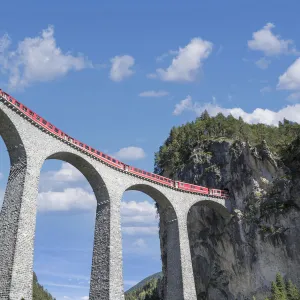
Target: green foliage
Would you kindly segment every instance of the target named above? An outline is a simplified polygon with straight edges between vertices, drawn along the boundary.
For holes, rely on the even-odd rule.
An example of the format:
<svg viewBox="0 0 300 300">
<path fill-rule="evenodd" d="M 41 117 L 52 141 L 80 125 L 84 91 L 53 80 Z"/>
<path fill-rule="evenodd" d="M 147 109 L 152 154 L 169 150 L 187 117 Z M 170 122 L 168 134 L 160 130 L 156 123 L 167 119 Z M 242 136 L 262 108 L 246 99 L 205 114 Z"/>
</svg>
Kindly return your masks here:
<svg viewBox="0 0 300 300">
<path fill-rule="evenodd" d="M 300 300 L 300 293 L 296 286 L 289 280 L 290 281 L 285 282 L 283 278 L 279 272 L 276 276 L 276 278 L 275 282 L 272 282 L 271 292 L 271 296 L 269 298 L 265 298 L 265 300 Z"/>
<path fill-rule="evenodd" d="M 55 300 L 48 291 L 43 288 L 38 282 L 36 274 L 34 272 L 33 277 L 33 300 Z"/>
<path fill-rule="evenodd" d="M 158 290 L 157 284 L 159 279 L 155 278 L 145 283 L 145 285 L 130 292 L 125 294 L 125 300 L 160 300 Z"/>
<path fill-rule="evenodd" d="M 206 111 L 194 121 L 181 126 L 172 128 L 168 138 L 155 155 L 155 172 L 159 174 L 163 174 L 167 166 L 171 172 L 170 176 L 172 176 L 184 166 L 188 160 L 194 148 L 206 140 L 237 140 L 249 142 L 253 147 L 265 140 L 271 151 L 280 156 L 287 155 L 286 148 L 300 135 L 300 125 L 284 119 L 283 123 L 280 121 L 278 127 L 261 124 L 249 124 L 244 122 L 242 118 L 236 119 L 231 115 L 227 117 L 220 113 L 214 117 L 210 117 Z"/>
</svg>

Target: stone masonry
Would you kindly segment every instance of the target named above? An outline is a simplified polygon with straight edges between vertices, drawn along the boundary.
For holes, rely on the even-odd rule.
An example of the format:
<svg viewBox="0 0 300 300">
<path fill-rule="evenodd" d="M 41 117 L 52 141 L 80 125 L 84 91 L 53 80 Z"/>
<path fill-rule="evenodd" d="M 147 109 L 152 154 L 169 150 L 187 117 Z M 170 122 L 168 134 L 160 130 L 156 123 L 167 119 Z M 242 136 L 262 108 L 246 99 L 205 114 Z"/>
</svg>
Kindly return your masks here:
<svg viewBox="0 0 300 300">
<path fill-rule="evenodd" d="M 11 162 L 11 168 L 0 217 L 0 300 L 32 300 L 32 294 L 33 258 L 38 188 L 40 171 L 46 159 L 57 159 L 70 163 L 80 171 L 88 180 L 95 194 L 97 201 L 93 255 L 89 300 L 124 300 L 122 269 L 122 250 L 120 208 L 123 193 L 127 190 L 135 190 L 143 192 L 153 198 L 160 205 L 161 224 L 167 233 L 166 241 L 167 245 L 167 266 L 163 266 L 164 274 L 167 285 L 165 293 L 165 300 L 197 300 L 196 295 L 187 228 L 187 215 L 191 207 L 196 203 L 202 203 L 218 210 L 225 216 L 229 216 L 227 202 L 223 200 L 175 190 L 142 178 L 114 168 L 77 149 L 67 141 L 58 139 L 39 127 L 11 108 L 1 100 L 0 105 L 0 133 L 7 147 Z"/>
</svg>

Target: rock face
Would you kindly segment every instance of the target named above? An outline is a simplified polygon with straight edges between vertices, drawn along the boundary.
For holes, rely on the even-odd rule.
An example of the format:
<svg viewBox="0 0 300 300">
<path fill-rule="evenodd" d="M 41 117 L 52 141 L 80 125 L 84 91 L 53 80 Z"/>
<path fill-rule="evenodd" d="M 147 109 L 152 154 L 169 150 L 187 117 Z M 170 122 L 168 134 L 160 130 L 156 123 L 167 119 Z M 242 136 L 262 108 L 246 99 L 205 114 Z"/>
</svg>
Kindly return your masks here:
<svg viewBox="0 0 300 300">
<path fill-rule="evenodd" d="M 188 216 L 188 226 L 195 281 L 198 299 L 219 300 L 225 299 L 250 300 L 255 295 L 257 300 L 263 299 L 268 292 L 277 272 L 290 279 L 299 287 L 300 282 L 300 169 L 294 168 L 299 164 L 297 159 L 283 162 L 272 154 L 265 141 L 255 148 L 244 142 L 225 140 L 220 139 L 216 141 L 206 141 L 195 148 L 188 162 L 182 170 L 176 174 L 177 179 L 204 186 L 229 189 L 231 195 L 232 215 L 230 220 L 225 220 L 216 212 L 209 208 L 197 205 L 192 207 Z"/>
</svg>

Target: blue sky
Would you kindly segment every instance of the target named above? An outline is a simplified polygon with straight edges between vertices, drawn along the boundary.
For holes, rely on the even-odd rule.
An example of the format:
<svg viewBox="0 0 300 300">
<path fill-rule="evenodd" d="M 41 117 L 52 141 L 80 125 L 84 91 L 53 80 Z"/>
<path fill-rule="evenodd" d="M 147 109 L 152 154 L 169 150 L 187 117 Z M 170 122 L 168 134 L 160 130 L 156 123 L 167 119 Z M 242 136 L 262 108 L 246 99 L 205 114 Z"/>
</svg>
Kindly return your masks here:
<svg viewBox="0 0 300 300">
<path fill-rule="evenodd" d="M 0 37 L 0 86 L 32 109 L 72 136 L 133 165 L 151 171 L 153 170 L 154 154 L 167 137 L 172 126 L 177 126 L 193 119 L 206 109 L 213 115 L 219 112 L 241 116 L 249 123 L 262 122 L 275 125 L 284 117 L 300 122 L 300 41 L 298 15 L 300 4 L 295 1 L 284 2 L 280 1 L 213 1 L 175 1 L 127 2 L 123 1 L 89 1 L 88 5 L 83 2 L 52 1 L 47 3 L 38 1 L 8 1 L 1 6 Z M 58 299 L 86 300 L 88 295 L 90 267 L 92 251 L 95 201 L 88 183 L 74 168 L 61 162 L 47 161 L 42 169 L 37 224 L 34 268 L 42 284 Z M 141 193 L 128 192 L 123 197 L 122 208 L 124 271 L 124 283 L 125 289 L 147 276 L 161 269 L 160 254 L 156 216 L 152 200 Z M 9 161 L 5 145 L 0 141 L 0 198 L 4 191 L 9 169 Z"/>
</svg>

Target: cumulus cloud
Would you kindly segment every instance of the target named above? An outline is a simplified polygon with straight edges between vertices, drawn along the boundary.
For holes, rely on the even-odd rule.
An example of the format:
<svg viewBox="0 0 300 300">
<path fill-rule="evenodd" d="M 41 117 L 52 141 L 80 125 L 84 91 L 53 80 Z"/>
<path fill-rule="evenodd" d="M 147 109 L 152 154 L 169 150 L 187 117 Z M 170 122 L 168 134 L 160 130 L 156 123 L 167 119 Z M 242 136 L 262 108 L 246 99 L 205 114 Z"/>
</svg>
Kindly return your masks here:
<svg viewBox="0 0 300 300">
<path fill-rule="evenodd" d="M 259 68 L 264 70 L 268 68 L 271 62 L 272 61 L 268 60 L 264 57 L 260 59 L 255 62 L 255 63 Z"/>
<path fill-rule="evenodd" d="M 38 198 L 38 210 L 42 212 L 51 211 L 58 211 L 81 210 L 92 210 L 96 208 L 96 200 L 94 195 L 81 188 L 67 188 L 62 191 L 51 191 L 39 193 Z"/>
<path fill-rule="evenodd" d="M 85 177 L 83 176 L 81 172 L 70 164 L 68 163 L 63 162 L 60 169 L 55 171 L 50 171 L 41 173 L 40 186 L 39 184 L 40 191 L 47 191 L 51 189 L 54 189 L 68 186 L 77 183 L 86 181 Z"/>
<path fill-rule="evenodd" d="M 280 35 L 275 35 L 272 31 L 276 26 L 272 23 L 267 23 L 263 28 L 257 31 L 252 34 L 252 40 L 248 40 L 248 47 L 252 50 L 259 51 L 263 52 L 266 56 L 271 56 L 283 54 L 295 53 L 297 52 L 295 48 L 292 40 L 285 40 L 280 37 Z"/>
<path fill-rule="evenodd" d="M 279 81 L 277 87 L 278 89 L 291 90 L 300 90 L 300 58 L 298 58 L 287 70 L 286 72 L 279 77 Z"/>
<path fill-rule="evenodd" d="M 152 204 L 147 201 L 139 202 L 134 201 L 131 201 L 127 202 L 123 202 L 121 203 L 121 207 L 122 223 L 125 224 L 134 223 L 155 224 L 157 223 L 156 216 L 156 210 L 153 204 Z"/>
<path fill-rule="evenodd" d="M 296 101 L 300 100 L 300 92 L 298 92 L 290 94 L 287 98 L 288 101 L 293 102 L 298 102 Z"/>
<path fill-rule="evenodd" d="M 154 235 L 158 233 L 158 217 L 156 213 L 156 209 L 155 206 L 147 201 L 140 202 L 132 201 L 127 202 L 121 202 L 121 214 L 122 230 L 124 234 L 134 236 L 139 235 L 146 236 L 150 235 Z"/>
<path fill-rule="evenodd" d="M 169 93 L 166 91 L 157 91 L 152 90 L 148 91 L 145 91 L 140 93 L 139 96 L 142 97 L 160 97 L 167 96 Z"/>
<path fill-rule="evenodd" d="M 81 172 L 70 164 L 68 163 L 63 162 L 61 168 L 57 171 L 53 172 L 49 172 L 49 173 L 51 180 L 61 181 L 68 182 L 74 182 L 79 181 L 84 179 L 84 177 Z"/>
<path fill-rule="evenodd" d="M 133 244 L 133 246 L 139 249 L 143 249 L 147 247 L 147 244 L 144 239 L 140 238 L 136 240 L 135 240 Z"/>
<path fill-rule="evenodd" d="M 111 59 L 112 66 L 111 64 L 110 76 L 111 80 L 119 82 L 128 77 L 129 77 L 135 73 L 132 69 L 134 65 L 135 61 L 133 57 L 128 55 L 125 55 L 121 56 L 116 56 Z"/>
<path fill-rule="evenodd" d="M 211 42 L 203 40 L 200 38 L 193 38 L 188 45 L 183 48 L 179 48 L 178 54 L 172 61 L 171 65 L 166 69 L 160 68 L 156 70 L 156 74 L 149 74 L 148 77 L 152 78 L 157 77 L 164 81 L 194 81 L 198 72 L 202 65 L 204 60 L 209 56 L 212 50 L 213 45 Z"/>
<path fill-rule="evenodd" d="M 262 88 L 261 87 L 260 92 L 263 94 L 268 93 L 272 91 L 272 88 L 270 86 L 266 86 Z"/>
<path fill-rule="evenodd" d="M 118 152 L 113 155 L 115 157 L 118 159 L 123 160 L 121 159 L 128 160 L 137 160 L 145 158 L 146 155 L 143 149 L 139 147 L 130 146 L 130 147 L 121 148 Z"/>
<path fill-rule="evenodd" d="M 179 102 L 181 103 L 176 104 L 173 113 L 175 115 L 180 115 L 183 111 L 188 110 L 194 110 L 194 105 L 192 101 L 192 99 L 190 95 L 189 95 L 184 99 Z"/>
<path fill-rule="evenodd" d="M 79 54 L 75 57 L 68 52 L 64 53 L 57 45 L 54 36 L 54 26 L 48 26 L 48 28 L 43 30 L 39 36 L 35 37 L 26 37 L 23 41 L 19 42 L 17 48 L 12 51 L 9 50 L 11 43 L 10 37 L 6 34 L 0 39 L 0 64 L 2 72 L 8 75 L 8 86 L 13 89 L 26 87 L 34 83 L 50 81 L 63 76 L 72 70 L 77 71 L 93 66 L 86 58 Z"/>
<path fill-rule="evenodd" d="M 300 123 L 300 104 L 289 105 L 277 111 L 273 111 L 268 109 L 256 108 L 253 112 L 249 113 L 238 107 L 234 108 L 224 108 L 219 106 L 219 105 L 208 103 L 201 104 L 197 102 L 193 102 L 191 97 L 189 96 L 178 104 L 176 106 L 173 114 L 178 115 L 186 111 L 190 111 L 194 113 L 199 117 L 206 109 L 211 116 L 215 116 L 219 113 L 222 113 L 226 116 L 231 115 L 236 118 L 242 117 L 245 122 L 254 124 L 259 123 L 263 123 L 269 125 L 278 125 L 278 122 L 283 120 L 285 118 L 291 121 Z"/>
<path fill-rule="evenodd" d="M 157 235 L 158 233 L 158 226 L 145 227 L 139 226 L 125 226 L 127 227 L 122 227 L 122 232 L 125 234 L 133 236 L 138 235 L 148 236 L 149 235 Z"/>
</svg>

